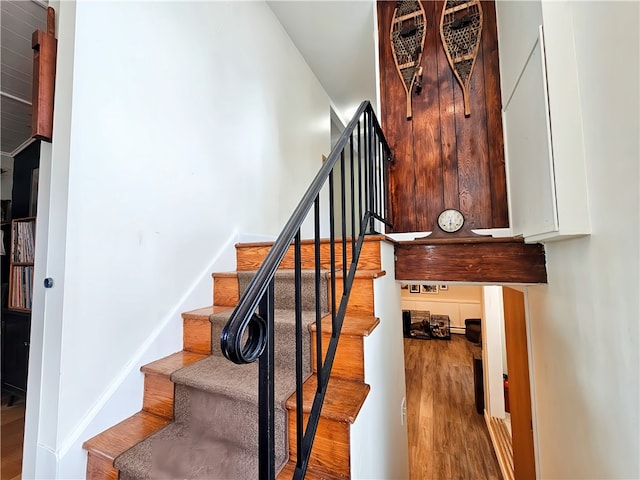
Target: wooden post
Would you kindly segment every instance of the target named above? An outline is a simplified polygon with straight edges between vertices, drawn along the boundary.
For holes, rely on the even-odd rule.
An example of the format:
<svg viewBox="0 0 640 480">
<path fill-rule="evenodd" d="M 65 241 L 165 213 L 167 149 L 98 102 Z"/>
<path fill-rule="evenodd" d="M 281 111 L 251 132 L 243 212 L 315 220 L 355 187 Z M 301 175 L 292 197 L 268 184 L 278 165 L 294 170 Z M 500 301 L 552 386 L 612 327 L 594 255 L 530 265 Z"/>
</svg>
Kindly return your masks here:
<svg viewBox="0 0 640 480">
<path fill-rule="evenodd" d="M 32 35 L 32 47 L 34 51 L 33 60 L 32 101 L 32 126 L 31 137 L 51 142 L 52 137 L 54 94 L 57 47 L 57 40 L 55 36 L 55 12 L 52 7 L 48 7 L 47 14 L 47 31 L 37 30 Z"/>
</svg>

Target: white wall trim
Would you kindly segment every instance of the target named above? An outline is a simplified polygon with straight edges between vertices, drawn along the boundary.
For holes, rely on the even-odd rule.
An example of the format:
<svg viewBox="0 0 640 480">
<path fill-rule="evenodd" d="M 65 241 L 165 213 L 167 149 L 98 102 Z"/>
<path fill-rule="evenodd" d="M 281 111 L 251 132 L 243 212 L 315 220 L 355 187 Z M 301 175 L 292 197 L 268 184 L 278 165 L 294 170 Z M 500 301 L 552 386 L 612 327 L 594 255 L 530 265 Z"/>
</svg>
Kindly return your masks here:
<svg viewBox="0 0 640 480">
<path fill-rule="evenodd" d="M 93 407 L 78 424 L 72 434 L 68 436 L 57 451 L 59 458 L 64 457 L 75 444 L 101 410 L 113 396 L 118 389 L 132 373 L 139 369 L 146 354 L 171 322 L 181 315 L 190 296 L 202 283 L 211 281 L 211 272 L 215 270 L 216 263 L 235 249 L 239 235 L 236 229 L 222 247 L 187 289 L 174 308 L 168 312 L 158 326 L 154 329 L 118 375 L 104 391 L 102 395 L 96 402 Z"/>
<path fill-rule="evenodd" d="M 504 420 L 494 417 L 492 418 L 487 410 L 484 410 L 484 416 L 485 422 L 490 435 L 492 446 L 497 458 L 503 480 L 514 480 L 513 461 L 513 455 L 511 449 L 511 458 L 508 458 L 509 452 L 505 452 L 500 446 L 499 436 L 503 436 L 503 442 L 509 442 L 512 440 L 508 438 L 508 433 L 503 433 L 497 432 L 493 420 L 500 421 Z"/>
<path fill-rule="evenodd" d="M 34 138 L 30 138 L 24 141 L 24 142 L 11 152 L 8 152 L 0 151 L 0 154 L 5 156 L 9 156 L 14 158 L 25 149 L 34 142 L 37 140 Z"/>
</svg>

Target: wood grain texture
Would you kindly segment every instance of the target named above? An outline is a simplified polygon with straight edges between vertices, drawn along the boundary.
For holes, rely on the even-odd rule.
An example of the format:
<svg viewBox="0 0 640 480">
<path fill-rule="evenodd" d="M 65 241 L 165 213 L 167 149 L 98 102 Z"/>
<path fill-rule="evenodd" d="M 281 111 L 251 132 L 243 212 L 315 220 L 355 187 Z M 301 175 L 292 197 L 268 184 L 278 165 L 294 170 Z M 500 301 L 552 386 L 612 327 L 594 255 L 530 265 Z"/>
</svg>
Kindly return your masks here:
<svg viewBox="0 0 640 480">
<path fill-rule="evenodd" d="M 520 480 L 532 480 L 536 478 L 532 423 L 530 382 L 528 360 L 525 302 L 523 293 L 508 287 L 503 287 L 503 299 L 506 349 L 509 378 L 509 399 L 511 418 L 514 477 Z"/>
<path fill-rule="evenodd" d="M 319 421 L 309 463 L 310 467 L 319 472 L 327 473 L 339 478 L 350 478 L 350 445 L 349 424 L 322 417 Z M 290 460 L 295 460 L 297 455 L 296 434 L 296 422 L 295 411 L 290 411 L 288 417 L 289 446 Z M 303 423 L 305 428 L 309 417 L 306 413 L 303 417 Z"/>
<path fill-rule="evenodd" d="M 183 313 L 183 349 L 190 352 L 201 354 L 211 354 L 211 325 L 209 319 L 211 314 L 228 310 L 232 307 L 222 306 L 210 306 L 207 307 Z"/>
<path fill-rule="evenodd" d="M 443 209 L 448 208 L 460 209 L 460 202 L 458 176 L 458 155 L 456 135 L 455 108 L 438 108 L 441 137 L 441 150 L 443 181 L 443 196 L 444 200 Z M 439 89 L 439 106 L 454 105 L 455 101 L 454 92 L 454 87 L 457 82 L 448 62 L 444 48 L 436 48 Z M 434 6 L 437 12 L 442 8 L 443 2 L 434 2 Z M 430 225 L 430 229 L 436 225 L 437 213 Z"/>
<path fill-rule="evenodd" d="M 86 480 L 118 480 L 119 476 L 119 471 L 113 465 L 113 460 L 105 458 L 90 451 L 87 456 Z"/>
<path fill-rule="evenodd" d="M 338 477 L 329 473 L 316 471 L 312 468 L 308 468 L 305 475 L 305 480 L 340 480 L 344 477 Z M 279 480 L 291 480 L 293 477 L 296 465 L 296 461 L 292 459 L 288 462 L 276 477 Z"/>
<path fill-rule="evenodd" d="M 502 474 L 504 480 L 514 480 L 512 443 L 511 436 L 503 419 L 494 417 L 488 418 L 488 428 L 494 447 L 497 458 Z M 487 413 L 485 410 L 485 419 L 487 419 Z"/>
<path fill-rule="evenodd" d="M 32 101 L 32 120 L 31 137 L 38 139 L 48 141 L 52 140 L 54 98 L 57 49 L 57 40 L 55 36 L 55 10 L 51 7 L 47 8 L 47 31 L 36 30 L 32 36 L 33 62 Z"/>
<path fill-rule="evenodd" d="M 141 367 L 142 372 L 166 377 L 167 379 L 174 372 L 179 369 L 192 364 L 202 359 L 206 358 L 207 354 L 200 354 L 183 350 L 167 356 L 163 358 L 147 364 Z"/>
<path fill-rule="evenodd" d="M 459 479 L 480 479 L 501 480 L 500 474 L 483 416 L 476 413 L 474 399 L 472 358 L 474 349 L 479 348 L 459 335 L 452 335 L 451 341 L 404 339 L 407 401 L 407 425 L 408 433 L 410 480 L 435 479 L 442 480 Z"/>
<path fill-rule="evenodd" d="M 373 280 L 386 273 L 383 271 L 365 271 L 357 270 L 352 286 L 346 311 L 346 314 L 361 315 L 374 315 L 374 303 Z M 339 305 L 344 288 L 342 275 L 337 273 L 335 282 L 336 294 L 336 305 Z M 333 301 L 331 279 L 328 273 L 328 290 L 329 308 L 332 309 Z"/>
<path fill-rule="evenodd" d="M 443 1 L 423 2 L 427 19 L 427 35 L 422 58 L 423 74 L 423 89 L 421 95 L 413 97 L 413 120 L 408 122 L 404 114 L 405 92 L 395 71 L 388 32 L 395 2 L 378 1 L 380 82 L 381 86 L 381 124 L 392 150 L 395 161 L 390 171 L 391 219 L 396 232 L 431 230 L 435 224 L 437 214 L 445 208 L 459 208 L 474 228 L 488 228 L 505 227 L 508 223 L 502 133 L 495 8 L 492 2 L 481 2 L 484 13 L 482 40 L 470 84 L 471 116 L 465 117 L 462 89 L 454 77 L 438 33 Z"/>
<path fill-rule="evenodd" d="M 343 380 L 332 377 L 329 381 L 325 400 L 313 445 L 309 464 L 315 471 L 328 473 L 341 478 L 349 478 L 351 472 L 349 438 L 349 427 L 355 420 L 369 392 L 369 385 L 357 381 Z M 284 403 L 289 411 L 289 445 L 290 459 L 294 460 L 297 454 L 296 435 L 296 406 L 295 393 Z M 305 428 L 309 419 L 308 415 L 317 389 L 317 378 L 314 374 L 303 385 L 303 428 Z"/>
<path fill-rule="evenodd" d="M 501 283 L 547 283 L 544 248 L 539 244 L 525 244 L 521 242 L 511 242 L 463 243 L 437 243 L 428 244 L 424 241 L 411 243 L 402 241 L 397 247 L 396 280 L 422 280 Z"/>
<path fill-rule="evenodd" d="M 144 385 L 143 410 L 168 419 L 173 419 L 174 394 L 174 384 L 170 379 L 170 375 L 177 370 L 193 363 L 206 357 L 206 355 L 185 351 L 180 351 L 156 361 L 150 363 L 141 367 L 141 371 L 145 374 Z"/>
<path fill-rule="evenodd" d="M 380 63 L 379 63 L 382 92 L 381 113 L 380 122 L 394 157 L 394 161 L 390 168 L 389 180 L 390 200 L 390 213 L 395 231 L 411 231 L 410 227 L 416 224 L 415 193 L 415 177 L 413 173 L 413 123 L 406 118 L 406 97 L 402 81 L 396 71 L 389 34 L 393 13 L 396 2 L 378 2 L 378 29 L 380 41 L 379 48 Z M 427 29 L 431 28 L 431 20 L 427 17 Z M 385 96 L 392 100 L 385 102 Z M 393 135 L 389 135 L 389 131 L 393 131 Z"/>
<path fill-rule="evenodd" d="M 106 471 L 106 465 L 111 464 L 115 458 L 129 448 L 143 440 L 170 422 L 168 419 L 145 411 L 141 411 L 88 440 L 83 443 L 83 448 L 95 457 L 100 457 L 105 462 L 99 463 L 92 461 L 91 465 L 87 464 L 87 480 L 99 480 L 117 478 L 118 472 L 114 467 Z"/>
<path fill-rule="evenodd" d="M 322 417 L 338 421 L 344 423 L 353 423 L 355 420 L 368 394 L 370 387 L 363 382 L 331 378 L 328 385 L 324 404 L 322 410 Z M 311 375 L 305 382 L 303 388 L 303 412 L 308 413 L 311 408 L 317 388 L 317 379 L 316 375 Z M 295 393 L 284 403 L 287 409 L 295 409 L 296 400 Z"/>
<path fill-rule="evenodd" d="M 237 303 L 239 299 L 239 290 L 237 274 L 234 272 L 229 273 L 214 273 L 213 276 L 214 283 L 213 288 L 213 305 L 222 306 L 234 307 Z"/>
<path fill-rule="evenodd" d="M 367 316 L 345 316 L 331 374 L 337 378 L 364 381 L 364 343 L 363 338 L 371 333 L 379 323 L 379 318 Z M 322 319 L 321 329 L 322 335 L 322 357 L 324 361 L 332 332 L 331 314 Z M 310 328 L 312 332 L 311 345 L 312 365 L 314 373 L 317 373 L 316 346 L 317 324 L 313 323 Z"/>
<path fill-rule="evenodd" d="M 273 244 L 266 243 L 236 244 L 237 271 L 250 271 L 257 270 L 262 264 Z M 380 242 L 385 237 L 377 235 L 365 237 L 358 262 L 358 268 L 367 269 L 380 269 Z M 301 241 L 301 249 L 302 269 L 314 270 L 315 266 L 315 244 L 311 241 Z M 330 242 L 324 238 L 320 244 L 321 269 L 330 269 Z M 290 247 L 285 256 L 279 268 L 284 269 L 294 269 L 294 254 L 293 247 Z M 339 240 L 335 245 L 336 268 L 342 268 L 342 257 L 343 245 Z M 346 245 L 347 259 L 347 267 L 351 262 L 351 240 L 347 239 Z"/>
<path fill-rule="evenodd" d="M 22 398 L 15 402 L 12 406 L 8 406 L 10 395 L 3 393 L 0 421 L 0 446 L 1 456 L 0 471 L 2 480 L 18 480 L 21 478 L 25 413 L 25 402 Z"/>
<path fill-rule="evenodd" d="M 486 117 L 484 76 L 478 73 L 484 70 L 480 67 L 485 62 L 480 49 L 476 61 L 476 67 L 469 83 L 469 99 L 472 113 L 470 117 L 465 117 L 463 92 L 459 82 L 455 82 L 454 97 L 457 158 L 458 158 L 458 174 L 460 210 L 465 215 L 465 224 L 471 228 L 491 228 L 491 198 L 488 159 L 488 140 L 486 132 Z"/>
<path fill-rule="evenodd" d="M 438 23 L 440 14 L 436 10 L 436 2 L 423 2 L 426 11 L 427 23 L 424 54 L 422 60 L 423 70 L 422 93 L 414 98 L 415 109 L 412 124 L 413 159 L 412 163 L 415 180 L 415 202 L 416 214 L 414 231 L 421 231 L 430 230 L 433 225 L 431 219 L 435 218 L 442 209 L 444 192 L 441 150 L 441 128 L 433 128 L 439 124 L 439 91 L 437 57 L 437 51 L 442 48 L 438 40 L 439 34 Z"/>
<path fill-rule="evenodd" d="M 144 385 L 143 406 L 142 410 L 171 420 L 173 419 L 174 391 L 174 383 L 169 379 L 163 376 L 149 374 L 145 374 Z"/>
<path fill-rule="evenodd" d="M 494 227 L 508 227 L 508 209 L 503 134 L 502 117 L 501 113 L 502 107 L 498 53 L 497 27 L 484 28 L 482 39 L 483 70 L 476 73 L 484 75 L 487 121 L 488 156 L 490 175 L 490 182 L 492 222 Z M 488 26 L 496 25 L 496 11 L 495 2 L 483 1 L 482 5 L 485 21 Z"/>
<path fill-rule="evenodd" d="M 370 335 L 380 323 L 379 318 L 366 315 L 346 315 L 344 319 L 341 334 L 342 335 L 360 336 L 365 337 Z M 332 330 L 331 316 L 327 315 L 322 320 L 321 328 L 323 333 L 331 332 Z M 310 329 L 313 333 L 317 331 L 317 327 L 316 323 L 310 324 Z"/>
<path fill-rule="evenodd" d="M 349 432 L 350 426 L 355 420 L 370 390 L 370 386 L 359 381 L 344 380 L 332 377 L 329 382 L 325 399 L 317 429 L 309 465 L 318 472 L 325 472 L 341 478 L 350 478 L 350 445 Z M 296 398 L 294 393 L 284 404 L 288 410 L 290 459 L 294 460 L 297 452 L 296 439 Z M 308 416 L 317 388 L 317 378 L 314 373 L 303 385 L 303 428 L 307 428 Z"/>
<path fill-rule="evenodd" d="M 364 381 L 364 354 L 363 337 L 353 336 L 347 335 L 343 333 L 340 337 L 330 376 L 344 379 Z M 313 373 L 317 373 L 317 368 L 316 355 L 317 349 L 316 344 L 317 332 L 313 332 L 311 338 L 312 344 L 311 349 Z M 322 334 L 322 359 L 324 361 L 332 333 L 323 331 Z"/>
</svg>

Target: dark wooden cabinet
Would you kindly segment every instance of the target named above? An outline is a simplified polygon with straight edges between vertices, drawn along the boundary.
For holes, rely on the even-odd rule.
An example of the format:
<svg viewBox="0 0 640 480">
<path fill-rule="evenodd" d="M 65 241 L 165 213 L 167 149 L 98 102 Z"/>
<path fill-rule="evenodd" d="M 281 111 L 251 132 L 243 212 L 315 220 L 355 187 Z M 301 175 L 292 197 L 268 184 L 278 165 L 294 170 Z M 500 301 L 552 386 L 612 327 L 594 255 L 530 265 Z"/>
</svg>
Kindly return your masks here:
<svg viewBox="0 0 640 480">
<path fill-rule="evenodd" d="M 5 248 L 6 254 L 2 256 L 2 291 L 1 330 L 1 380 L 2 390 L 11 393 L 11 401 L 18 395 L 22 396 L 26 393 L 27 383 L 31 319 L 30 300 L 22 306 L 10 301 L 8 280 L 16 268 L 25 270 L 23 285 L 31 285 L 31 277 L 33 266 L 33 258 L 29 258 L 27 262 L 12 257 L 13 247 L 11 221 L 30 217 L 35 221 L 40 150 L 40 140 L 28 146 L 15 156 L 12 181 L 12 195 L 10 205 L 4 204 L 5 215 L 2 226 L 5 238 Z M 21 294 L 23 298 L 31 298 L 31 287 Z M 11 311 L 6 307 L 12 307 Z"/>
<path fill-rule="evenodd" d="M 2 345 L 2 388 L 14 394 L 24 395 L 26 391 L 28 366 L 30 334 L 30 313 L 17 312 L 3 309 L 1 325 Z"/>
</svg>

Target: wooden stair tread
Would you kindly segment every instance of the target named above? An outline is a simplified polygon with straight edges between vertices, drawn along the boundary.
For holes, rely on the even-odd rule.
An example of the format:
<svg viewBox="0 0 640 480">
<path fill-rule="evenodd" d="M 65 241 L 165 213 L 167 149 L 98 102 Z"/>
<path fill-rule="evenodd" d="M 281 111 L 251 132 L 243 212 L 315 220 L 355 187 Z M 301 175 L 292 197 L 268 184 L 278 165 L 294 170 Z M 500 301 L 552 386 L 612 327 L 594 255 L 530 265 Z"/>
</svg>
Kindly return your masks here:
<svg viewBox="0 0 640 480">
<path fill-rule="evenodd" d="M 344 319 L 340 335 L 361 336 L 365 337 L 370 335 L 380 322 L 379 318 L 373 316 L 363 315 L 346 315 Z M 322 318 L 322 332 L 323 334 L 332 332 L 332 320 L 330 314 Z M 317 330 L 317 326 L 315 322 L 310 325 L 310 329 L 313 333 Z"/>
<path fill-rule="evenodd" d="M 141 411 L 113 426 L 90 439 L 84 442 L 83 448 L 92 453 L 99 455 L 112 461 L 118 456 L 131 447 L 145 439 L 172 421 L 168 419 L 145 411 Z"/>
<path fill-rule="evenodd" d="M 272 241 L 267 241 L 263 242 L 256 242 L 238 243 L 234 246 L 237 248 L 249 248 L 258 247 L 273 246 L 274 242 Z M 379 241 L 388 240 L 389 238 L 384 235 L 366 235 L 364 238 L 364 242 L 373 241 Z M 315 240 L 313 239 L 301 239 L 301 245 L 314 244 Z M 330 238 L 323 238 L 319 240 L 321 244 L 326 244 L 330 243 Z M 352 240 L 350 237 L 346 239 L 348 244 L 350 244 Z M 342 239 L 335 239 L 336 243 L 340 243 Z"/>
<path fill-rule="evenodd" d="M 359 412 L 370 390 L 369 385 L 359 381 L 345 380 L 331 377 L 329 381 L 321 414 L 322 417 L 341 422 L 350 423 L 354 423 Z M 317 388 L 317 374 L 312 374 L 303 385 L 303 413 L 309 413 L 311 409 Z M 294 410 L 296 407 L 296 395 L 294 392 L 285 403 L 287 409 Z"/>
<path fill-rule="evenodd" d="M 258 269 L 272 249 L 273 242 L 257 242 L 248 244 L 236 244 L 236 271 L 250 271 Z M 317 250 L 313 239 L 301 240 L 300 260 L 303 269 L 314 269 L 316 265 L 316 255 L 319 255 L 320 267 L 323 271 L 331 268 L 331 243 L 329 239 L 320 239 Z M 387 239 L 381 235 L 367 236 L 363 243 L 359 258 L 359 267 L 365 269 L 381 269 L 380 244 Z M 334 242 L 335 248 L 334 252 L 337 265 L 340 269 L 345 256 L 347 265 L 351 265 L 353 246 L 352 239 L 346 238 L 342 244 L 342 239 L 338 239 Z M 295 250 L 293 242 L 288 248 L 278 268 L 283 269 L 294 269 L 295 263 Z"/>
<path fill-rule="evenodd" d="M 212 314 L 221 312 L 233 308 L 228 306 L 224 306 L 212 305 L 213 306 L 204 307 L 190 311 L 182 313 L 182 317 L 186 320 L 195 319 L 201 319 L 205 318 L 208 319 Z"/>
<path fill-rule="evenodd" d="M 206 357 L 206 355 L 183 350 L 170 355 L 142 366 L 141 371 L 145 373 L 159 375 L 167 378 L 174 372 L 179 369 L 189 365 Z"/>
<path fill-rule="evenodd" d="M 212 277 L 215 278 L 233 278 L 237 277 L 237 272 L 235 271 L 231 271 L 233 272 L 216 272 L 212 273 Z"/>
<path fill-rule="evenodd" d="M 524 239 L 521 237 L 496 237 L 477 235 L 476 236 L 460 237 L 436 237 L 430 238 L 430 236 L 408 240 L 403 240 L 396 242 L 400 245 L 427 245 L 450 244 L 490 243 L 524 243 Z"/>
<path fill-rule="evenodd" d="M 318 472 L 308 467 L 305 473 L 305 480 L 341 480 L 344 478 L 337 476 L 326 473 Z M 283 468 L 276 478 L 279 480 L 290 480 L 293 476 L 295 469 L 296 463 L 294 460 L 290 460 Z"/>
<path fill-rule="evenodd" d="M 365 278 L 369 278 L 373 279 L 381 277 L 386 275 L 386 270 L 365 270 L 357 269 L 356 271 L 355 278 L 360 279 Z M 336 279 L 340 278 L 344 278 L 344 274 L 342 269 L 336 271 Z M 326 274 L 329 279 L 331 276 L 330 272 Z"/>
</svg>

